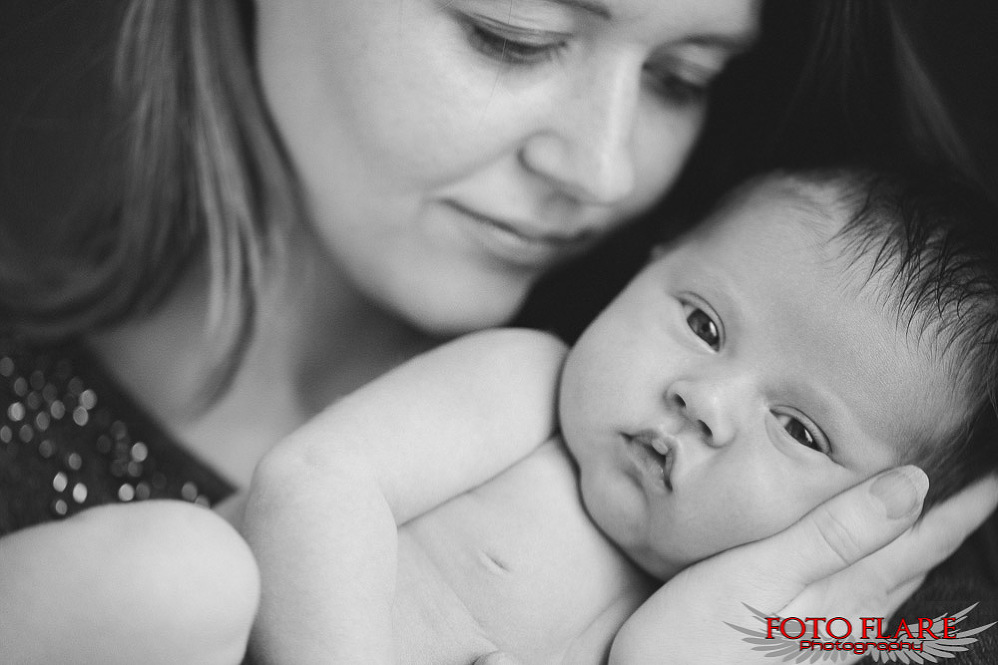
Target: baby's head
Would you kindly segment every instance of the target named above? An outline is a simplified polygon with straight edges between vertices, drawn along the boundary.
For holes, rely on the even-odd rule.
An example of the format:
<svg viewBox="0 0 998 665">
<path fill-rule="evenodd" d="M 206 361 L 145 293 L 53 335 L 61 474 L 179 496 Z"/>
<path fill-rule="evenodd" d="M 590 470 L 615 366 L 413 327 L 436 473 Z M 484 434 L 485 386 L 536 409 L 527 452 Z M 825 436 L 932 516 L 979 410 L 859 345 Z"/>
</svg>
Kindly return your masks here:
<svg viewBox="0 0 998 665">
<path fill-rule="evenodd" d="M 646 570 L 664 578 L 711 554 L 780 531 L 824 500 L 888 467 L 916 463 L 931 477 L 928 501 L 938 500 L 998 466 L 998 446 L 993 381 L 998 363 L 998 262 L 985 209 L 949 186 L 866 172 L 838 171 L 769 175 L 742 186 L 700 225 L 663 249 L 590 326 L 570 353 L 563 376 L 560 408 L 563 434 L 580 467 L 582 495 L 593 520 Z"/>
</svg>

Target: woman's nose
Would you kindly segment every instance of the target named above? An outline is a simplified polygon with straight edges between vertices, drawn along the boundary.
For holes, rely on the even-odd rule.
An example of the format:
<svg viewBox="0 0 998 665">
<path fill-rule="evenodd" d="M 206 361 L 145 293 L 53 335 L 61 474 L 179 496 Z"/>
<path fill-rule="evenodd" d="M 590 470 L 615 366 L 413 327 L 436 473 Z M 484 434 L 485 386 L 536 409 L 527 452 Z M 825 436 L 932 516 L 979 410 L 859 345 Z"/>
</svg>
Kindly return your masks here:
<svg viewBox="0 0 998 665">
<path fill-rule="evenodd" d="M 725 386 L 719 382 L 703 380 L 684 380 L 673 381 L 665 391 L 664 399 L 667 408 L 680 415 L 687 426 L 692 426 L 708 445 L 715 447 L 726 446 L 733 441 L 737 432 L 737 416 L 738 410 L 735 404 L 737 398 L 734 386 Z"/>
<path fill-rule="evenodd" d="M 612 205 L 629 195 L 635 187 L 635 167 L 632 141 L 636 123 L 641 82 L 640 63 L 619 61 L 588 72 L 567 91 L 564 99 L 551 109 L 543 127 L 528 138 L 521 150 L 520 158 L 526 168 L 552 182 L 565 194 L 587 204 Z"/>
</svg>

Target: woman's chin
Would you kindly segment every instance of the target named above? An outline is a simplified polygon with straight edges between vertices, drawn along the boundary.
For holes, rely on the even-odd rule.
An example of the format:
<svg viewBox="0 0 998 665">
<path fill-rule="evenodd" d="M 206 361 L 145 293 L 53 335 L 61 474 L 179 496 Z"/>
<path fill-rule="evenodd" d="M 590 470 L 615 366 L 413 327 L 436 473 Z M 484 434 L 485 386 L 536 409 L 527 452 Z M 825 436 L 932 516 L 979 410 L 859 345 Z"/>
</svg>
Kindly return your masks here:
<svg viewBox="0 0 998 665">
<path fill-rule="evenodd" d="M 426 334 L 436 337 L 447 338 L 484 329 L 506 325 L 518 312 L 528 292 L 527 286 L 517 288 L 507 285 L 500 289 L 467 290 L 445 293 L 425 293 L 402 300 L 398 307 L 392 307 L 410 324 Z"/>
</svg>

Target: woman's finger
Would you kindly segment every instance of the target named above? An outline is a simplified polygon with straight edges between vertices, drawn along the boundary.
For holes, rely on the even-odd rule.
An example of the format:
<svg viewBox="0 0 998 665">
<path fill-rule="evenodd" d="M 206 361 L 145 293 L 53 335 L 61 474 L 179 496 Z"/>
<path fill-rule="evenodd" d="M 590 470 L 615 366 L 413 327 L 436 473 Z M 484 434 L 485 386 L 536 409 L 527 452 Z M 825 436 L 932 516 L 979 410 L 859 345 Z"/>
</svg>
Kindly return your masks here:
<svg viewBox="0 0 998 665">
<path fill-rule="evenodd" d="M 827 501 L 780 534 L 748 546 L 763 566 L 761 571 L 787 595 L 784 601 L 789 601 L 808 585 L 838 573 L 885 546 L 906 531 L 916 519 L 928 486 L 928 478 L 915 466 L 905 466 L 885 472 Z"/>
<path fill-rule="evenodd" d="M 892 595 L 897 587 L 917 585 L 930 570 L 950 556 L 960 545 L 993 511 L 998 501 L 998 478 L 988 477 L 978 481 L 943 503 L 932 508 L 917 524 L 879 550 L 823 581 L 822 585 L 828 588 L 836 588 L 842 596 L 854 596 Z M 895 603 L 887 609 L 888 613 L 900 603 Z"/>
<path fill-rule="evenodd" d="M 988 477 L 977 482 L 941 504 L 932 508 L 916 525 L 879 550 L 839 572 L 809 586 L 783 612 L 796 616 L 810 615 L 822 609 L 843 614 L 889 616 L 920 586 L 928 571 L 950 556 L 959 546 L 993 511 L 998 501 L 998 478 Z"/>
<path fill-rule="evenodd" d="M 771 657 L 753 650 L 737 627 L 748 628 L 758 624 L 753 607 L 766 614 L 782 614 L 802 596 L 814 611 L 801 616 L 842 616 L 838 609 L 826 603 L 836 602 L 842 586 L 825 583 L 827 579 L 883 547 L 911 527 L 917 517 L 929 482 L 922 471 L 911 466 L 890 470 L 832 498 L 777 535 L 733 549 L 691 566 L 669 581 L 628 620 L 615 643 L 615 649 L 668 654 L 677 662 L 704 662 L 703 644 L 711 644 L 710 662 L 723 663 L 771 662 Z M 873 588 L 873 608 L 893 601 L 893 595 L 882 586 Z M 863 606 L 853 600 L 843 611 Z M 869 596 L 859 593 L 864 603 Z"/>
<path fill-rule="evenodd" d="M 897 571 L 899 583 L 904 577 L 920 574 L 940 563 L 951 555 L 969 535 L 983 523 L 998 505 L 998 476 L 989 476 L 977 481 L 957 494 L 929 510 L 911 530 L 889 546 L 890 552 L 891 569 Z"/>
<path fill-rule="evenodd" d="M 496 651 L 482 656 L 475 660 L 473 665 L 523 665 L 522 661 L 504 652 Z"/>
</svg>

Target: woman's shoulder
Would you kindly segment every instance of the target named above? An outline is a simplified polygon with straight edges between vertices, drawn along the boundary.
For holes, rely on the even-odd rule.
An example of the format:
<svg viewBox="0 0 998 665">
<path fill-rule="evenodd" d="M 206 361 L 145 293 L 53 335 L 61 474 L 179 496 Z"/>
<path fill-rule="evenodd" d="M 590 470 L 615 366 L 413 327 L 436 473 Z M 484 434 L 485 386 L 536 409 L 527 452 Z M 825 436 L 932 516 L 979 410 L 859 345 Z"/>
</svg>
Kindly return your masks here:
<svg viewBox="0 0 998 665">
<path fill-rule="evenodd" d="M 51 343 L 4 334 L 0 336 L 0 534 L 74 514 L 89 506 L 154 498 L 176 498 L 210 505 L 233 493 L 235 487 L 181 446 L 126 393 L 80 340 Z"/>
</svg>

